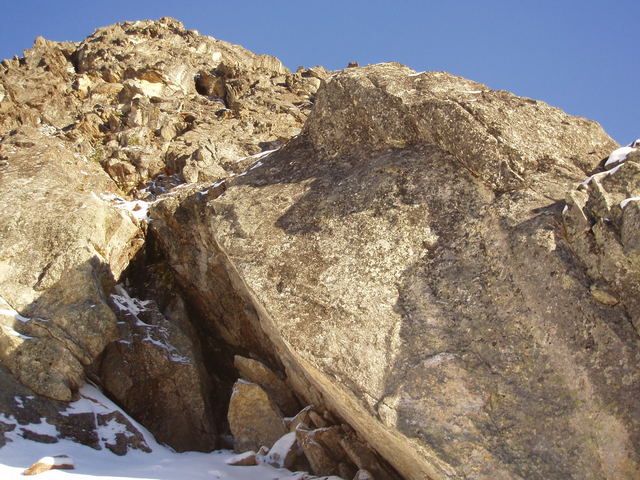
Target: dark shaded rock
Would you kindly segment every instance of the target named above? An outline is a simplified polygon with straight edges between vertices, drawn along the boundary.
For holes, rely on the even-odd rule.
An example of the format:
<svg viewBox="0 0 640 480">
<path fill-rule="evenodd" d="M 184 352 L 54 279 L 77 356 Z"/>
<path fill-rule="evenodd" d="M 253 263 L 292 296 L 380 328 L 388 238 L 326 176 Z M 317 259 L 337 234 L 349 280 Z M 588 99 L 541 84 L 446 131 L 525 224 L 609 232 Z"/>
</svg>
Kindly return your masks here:
<svg viewBox="0 0 640 480">
<path fill-rule="evenodd" d="M 216 447 L 216 432 L 209 398 L 212 387 L 193 339 L 176 324 L 168 320 L 159 310 L 154 301 L 132 298 L 122 286 L 117 286 L 110 302 L 119 319 L 119 340 L 108 345 L 100 365 L 99 371 L 105 390 L 125 408 L 127 412 L 148 428 L 160 442 L 164 443 L 179 451 L 193 450 L 210 451 Z"/>
<path fill-rule="evenodd" d="M 317 475 L 332 475 L 337 473 L 338 469 L 338 462 L 332 458 L 321 444 L 317 442 L 315 432 L 308 429 L 303 423 L 297 427 L 295 432 L 297 444 L 300 446 L 311 467 L 311 472 Z"/>
<path fill-rule="evenodd" d="M 130 450 L 151 451 L 142 434 L 119 410 L 109 410 L 95 398 L 97 390 L 89 388 L 80 392 L 80 402 L 62 402 L 39 396 L 16 381 L 5 369 L 0 367 L 0 447 L 18 437 L 44 443 L 56 443 L 61 439 L 67 439 L 97 449 L 107 448 L 118 455 L 124 455 Z"/>
</svg>

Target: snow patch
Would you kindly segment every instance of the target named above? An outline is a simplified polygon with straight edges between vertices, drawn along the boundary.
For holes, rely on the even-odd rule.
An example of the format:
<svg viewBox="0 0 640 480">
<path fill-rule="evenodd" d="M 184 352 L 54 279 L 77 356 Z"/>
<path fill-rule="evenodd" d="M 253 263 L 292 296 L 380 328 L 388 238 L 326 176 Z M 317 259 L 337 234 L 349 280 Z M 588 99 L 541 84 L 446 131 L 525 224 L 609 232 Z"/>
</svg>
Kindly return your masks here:
<svg viewBox="0 0 640 480">
<path fill-rule="evenodd" d="M 57 132 L 57 128 L 51 125 L 45 124 L 44 124 L 38 128 L 38 131 L 42 134 L 46 136 L 54 136 Z"/>
<path fill-rule="evenodd" d="M 59 435 L 59 433 L 56 426 L 48 423 L 45 418 L 41 418 L 39 423 L 35 424 L 19 425 L 19 427 L 22 431 L 27 430 L 37 434 L 44 435 L 57 438 Z"/>
<path fill-rule="evenodd" d="M 268 150 L 264 151 L 256 154 L 244 157 L 242 157 L 234 161 L 237 163 L 250 158 L 259 159 L 263 158 L 280 149 L 281 148 L 274 148 L 276 149 Z"/>
<path fill-rule="evenodd" d="M 235 465 L 257 454 L 253 451 L 247 451 L 234 456 L 225 460 L 225 463 L 229 465 Z"/>
<path fill-rule="evenodd" d="M 637 150 L 637 149 L 630 146 L 626 146 L 617 149 L 612 152 L 605 163 L 605 168 L 616 164 L 624 162 L 629 154 Z"/>
<path fill-rule="evenodd" d="M 12 336 L 20 338 L 24 340 L 29 340 L 33 338 L 35 338 L 25 335 L 21 334 L 12 328 L 8 326 L 4 325 L 0 325 L 0 326 L 4 332 L 11 336 Z"/>
<path fill-rule="evenodd" d="M 29 322 L 31 319 L 20 314 L 14 309 L 11 306 L 4 298 L 0 296 L 0 312 L 0 316 L 7 316 L 19 321 L 23 323 Z"/>
<path fill-rule="evenodd" d="M 296 432 L 290 432 L 278 439 L 272 447 L 266 457 L 266 463 L 275 466 L 279 468 L 283 468 L 287 455 L 293 447 L 296 441 Z"/>
<path fill-rule="evenodd" d="M 208 453 L 192 452 L 177 453 L 167 447 L 158 444 L 150 433 L 123 412 L 93 385 L 85 385 L 80 390 L 81 399 L 70 404 L 67 413 L 75 412 L 92 413 L 108 413 L 119 411 L 142 433 L 148 446 L 152 449 L 151 454 L 138 450 L 130 450 L 125 456 L 118 456 L 107 449 L 98 450 L 66 439 L 61 439 L 55 444 L 40 443 L 25 439 L 16 430 L 4 432 L 5 437 L 10 440 L 4 447 L 0 448 L 0 479 L 5 480 L 16 480 L 23 479 L 22 472 L 39 459 L 66 454 L 69 458 L 65 463 L 73 459 L 76 469 L 68 471 L 55 469 L 42 474 L 42 478 L 53 480 L 95 480 L 100 477 L 106 480 L 138 480 L 142 479 L 165 480 L 186 479 L 195 480 L 292 480 L 304 478 L 305 474 L 277 468 L 264 464 L 254 466 L 242 467 L 227 465 L 228 460 L 236 455 L 233 451 L 219 450 Z M 13 417 L 0 413 L 0 421 L 9 425 L 16 425 L 18 421 Z M 98 433 L 105 439 L 115 426 L 110 424 L 110 430 Z M 51 432 L 50 426 L 39 424 L 39 428 Z"/>
<path fill-rule="evenodd" d="M 146 308 L 150 301 L 144 301 L 131 297 L 121 284 L 114 286 L 114 290 L 119 294 L 111 294 L 110 296 L 120 311 L 125 311 L 130 313 L 137 318 L 137 315 L 143 311 L 148 310 Z M 144 325 L 149 325 L 141 321 L 139 321 Z"/>
<path fill-rule="evenodd" d="M 140 200 L 128 201 L 114 194 L 105 194 L 103 193 L 99 195 L 104 200 L 112 202 L 116 208 L 127 211 L 137 220 L 149 222 L 148 212 L 150 203 L 145 201 Z"/>
<path fill-rule="evenodd" d="M 630 202 L 635 201 L 640 201 L 640 197 L 631 197 L 624 200 L 619 204 L 621 209 L 624 209 Z"/>
<path fill-rule="evenodd" d="M 610 170 L 602 172 L 597 173 L 591 176 L 584 181 L 583 180 L 582 185 L 587 185 L 594 179 L 599 179 L 614 174 L 620 169 L 623 164 L 623 162 Z"/>
</svg>

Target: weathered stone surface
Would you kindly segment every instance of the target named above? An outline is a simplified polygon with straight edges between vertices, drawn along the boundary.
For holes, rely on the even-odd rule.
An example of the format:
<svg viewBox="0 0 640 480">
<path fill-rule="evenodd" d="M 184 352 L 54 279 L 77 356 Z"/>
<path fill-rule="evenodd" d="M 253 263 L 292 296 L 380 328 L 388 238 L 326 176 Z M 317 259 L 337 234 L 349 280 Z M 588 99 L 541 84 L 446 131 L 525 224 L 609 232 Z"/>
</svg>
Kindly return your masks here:
<svg viewBox="0 0 640 480">
<path fill-rule="evenodd" d="M 187 182 L 219 179 L 234 171 L 236 159 L 258 153 L 270 142 L 286 140 L 300 131 L 321 80 L 328 73 L 320 68 L 291 73 L 274 57 L 253 54 L 241 47 L 187 30 L 176 19 L 164 18 L 159 21 L 126 22 L 98 29 L 80 44 L 50 42 L 39 38 L 21 61 L 5 61 L 0 69 L 0 134 L 23 125 L 63 127 L 69 136 L 90 141 L 93 156 L 124 191 L 133 193 L 146 182 L 159 175 L 174 175 Z"/>
<path fill-rule="evenodd" d="M 295 431 L 299 424 L 303 424 L 310 425 L 311 423 L 309 414 L 313 406 L 307 406 L 299 412 L 293 417 L 289 417 L 284 419 L 286 425 L 291 432 Z"/>
<path fill-rule="evenodd" d="M 229 407 L 228 419 L 231 432 L 234 437 L 234 450 L 240 452 L 251 450 L 257 451 L 263 445 L 269 448 L 280 438 L 287 433 L 279 411 L 267 394 L 260 386 L 240 379 L 234 386 Z"/>
<path fill-rule="evenodd" d="M 303 415 L 317 426 L 331 425 L 325 408 L 353 427 L 360 436 L 330 427 L 309 434 L 331 462 L 327 469 L 347 476 L 351 462 L 382 480 L 396 476 L 371 450 L 376 449 L 408 479 L 636 479 L 640 474 L 640 389 L 638 319 L 639 159 L 633 151 L 621 167 L 575 188 L 616 145 L 596 124 L 545 105 L 441 72 L 418 73 L 397 64 L 356 67 L 331 75 L 320 67 L 291 73 L 277 61 L 187 30 L 167 17 L 158 22 L 130 22 L 101 29 L 81 44 L 49 42 L 39 38 L 22 59 L 3 61 L 0 72 L 0 213 L 5 221 L 0 232 L 0 361 L 21 381 L 43 395 L 69 400 L 84 379 L 84 371 L 117 335 L 116 320 L 105 299 L 141 243 L 145 204 L 120 201 L 117 187 L 142 199 L 167 194 L 152 206 L 151 237 L 171 265 L 204 342 L 231 354 L 217 368 L 232 371 L 232 354 L 260 359 L 318 411 Z M 275 405 L 258 385 L 238 384 L 232 400 L 229 421 L 241 449 L 270 445 L 286 431 Z M 141 442 L 126 426 L 113 444 L 99 436 L 100 424 L 126 421 L 110 412 L 93 412 L 55 425 L 61 435 L 121 453 Z M 171 332 L 171 344 L 182 353 L 191 316 L 166 314 L 169 302 L 153 297 L 162 313 L 148 321 Z M 105 365 L 119 365 L 109 383 L 126 398 L 141 373 L 121 366 L 130 354 L 112 343 Z M 185 367 L 174 372 L 198 393 L 182 402 L 195 414 L 182 417 L 186 423 L 206 418 L 199 372 Z M 145 326 L 130 323 L 122 328 L 159 374 L 168 365 L 146 341 Z M 0 421 L 0 445 L 17 434 L 49 443 L 58 437 L 33 431 L 5 415 Z M 315 104 L 301 135 L 289 142 Z M 247 423 L 274 435 L 265 441 Z M 5 397 L 0 405 L 18 405 L 13 397 Z"/>
<path fill-rule="evenodd" d="M 311 468 L 311 472 L 317 475 L 332 475 L 337 473 L 338 469 L 338 462 L 332 458 L 322 445 L 316 440 L 314 431 L 309 430 L 303 423 L 296 428 L 295 434 L 297 443 L 303 451 L 305 456 L 309 462 Z"/>
<path fill-rule="evenodd" d="M 594 174 L 567 194 L 566 199 L 567 208 L 563 212 L 563 222 L 566 238 L 574 254 L 580 259 L 593 283 L 590 287 L 591 294 L 600 303 L 613 307 L 619 304 L 623 307 L 636 329 L 640 333 L 640 152 L 632 151 L 622 161 L 611 164 L 610 169 Z"/>
<path fill-rule="evenodd" d="M 299 411 L 299 405 L 290 387 L 270 369 L 262 363 L 256 360 L 236 355 L 234 358 L 234 365 L 238 370 L 240 377 L 261 386 L 269 395 L 279 408 L 284 415 L 292 415 Z"/>
<path fill-rule="evenodd" d="M 205 310 L 214 299 L 204 278 L 227 278 L 248 314 L 234 317 L 233 329 L 265 333 L 285 367 L 288 380 L 311 403 L 329 405 L 407 478 L 560 479 L 635 478 L 638 474 L 639 338 L 621 308 L 602 305 L 593 298 L 581 266 L 566 248 L 559 219 L 565 193 L 616 146 L 596 123 L 567 115 L 554 108 L 443 73 L 416 74 L 405 67 L 389 64 L 346 70 L 326 81 L 302 135 L 243 175 L 227 181 L 224 193 L 188 196 L 179 206 L 161 207 L 151 213 L 175 270 L 198 270 L 184 286 L 198 292 Z M 170 244 L 187 237 L 194 249 L 180 253 Z M 232 323 L 223 313 L 209 317 L 227 331 Z M 251 350 L 238 334 L 237 345 Z"/>
<path fill-rule="evenodd" d="M 209 401 L 212 388 L 197 349 L 192 340 L 179 326 L 171 322 L 158 310 L 158 306 L 151 300 L 143 301 L 131 297 L 122 286 L 117 286 L 111 297 L 111 303 L 120 321 L 118 340 L 109 344 L 100 363 L 99 373 L 105 389 L 130 414 L 152 432 L 157 440 L 179 451 L 193 450 L 210 451 L 216 447 L 216 431 Z"/>
<path fill-rule="evenodd" d="M 81 43 L 57 43 L 38 38 L 21 59 L 3 61 L 0 69 L 0 213 L 5 220 L 0 237 L 0 298 L 7 313 L 0 316 L 0 358 L 18 379 L 41 394 L 68 401 L 84 381 L 85 370 L 117 335 L 116 320 L 105 299 L 143 242 L 145 204 L 128 202 L 120 189 L 139 198 L 158 195 L 187 181 L 216 180 L 244 170 L 255 159 L 236 160 L 279 146 L 300 130 L 318 86 L 328 72 L 319 68 L 291 73 L 274 57 L 253 54 L 243 48 L 186 30 L 180 22 L 166 17 L 158 21 L 129 22 L 102 28 Z M 202 362 L 164 375 L 169 365 L 148 342 L 135 342 L 130 350 L 123 343 L 110 345 L 103 373 L 114 395 L 159 437 L 176 448 L 212 448 L 210 419 L 212 407 L 206 405 L 207 379 L 194 371 L 204 369 Z M 168 324 L 178 321 L 175 317 L 158 321 L 172 337 L 172 344 L 186 347 L 195 334 L 188 318 L 177 327 Z M 150 414 L 140 397 L 157 394 Z M 151 381 L 152 374 L 154 386 L 134 393 L 132 386 Z M 147 360 L 126 367 L 125 360 Z M 177 397 L 181 385 L 189 392 Z"/>
<path fill-rule="evenodd" d="M 448 160 L 498 191 L 522 188 L 532 183 L 538 173 L 551 169 L 565 178 L 564 170 L 589 169 L 602 158 L 599 154 L 608 148 L 615 148 L 615 144 L 596 123 L 577 117 L 569 117 L 560 110 L 539 101 L 515 96 L 507 92 L 492 90 L 485 85 L 443 72 L 416 72 L 402 65 L 390 63 L 361 68 L 350 69 L 334 77 L 318 97 L 309 121 L 304 129 L 314 147 L 328 156 L 369 154 L 373 151 L 391 148 L 405 148 L 418 145 L 432 145 L 452 155 Z M 542 126 L 537 120 L 544 117 Z"/>
<path fill-rule="evenodd" d="M 3 305 L 0 317 L 0 356 L 6 367 L 22 382 L 38 393 L 59 400 L 70 400 L 74 392 L 84 381 L 83 367 L 91 363 L 116 334 L 116 319 L 106 302 L 105 294 L 142 244 L 142 233 L 136 219 L 114 205 L 106 196 L 117 190 L 110 179 L 97 164 L 76 152 L 45 128 L 23 127 L 0 141 L 0 216 L 3 220 L 3 227 L 0 231 L 0 295 Z"/>
<path fill-rule="evenodd" d="M 341 446 L 344 452 L 352 464 L 356 465 L 360 470 L 364 470 L 378 480 L 390 480 L 397 479 L 396 475 L 382 464 L 370 447 L 352 435 L 343 435 L 339 440 Z"/>
</svg>

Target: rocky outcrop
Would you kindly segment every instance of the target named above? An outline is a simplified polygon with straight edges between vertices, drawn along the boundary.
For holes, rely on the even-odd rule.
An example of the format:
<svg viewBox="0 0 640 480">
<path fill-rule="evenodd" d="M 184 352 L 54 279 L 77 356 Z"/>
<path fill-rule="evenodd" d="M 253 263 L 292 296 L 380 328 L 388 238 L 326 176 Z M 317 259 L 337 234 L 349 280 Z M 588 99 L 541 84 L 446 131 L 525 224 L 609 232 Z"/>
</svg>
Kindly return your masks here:
<svg viewBox="0 0 640 480">
<path fill-rule="evenodd" d="M 418 145 L 432 145 L 450 154 L 450 161 L 473 177 L 480 179 L 492 189 L 498 192 L 522 188 L 535 182 L 535 178 L 552 170 L 561 179 L 565 179 L 577 168 L 587 171 L 600 161 L 603 150 L 616 146 L 596 123 L 577 117 L 570 117 L 560 110 L 533 99 L 516 97 L 508 92 L 491 90 L 488 86 L 442 72 L 416 72 L 399 64 L 383 64 L 370 67 L 348 70 L 332 79 L 319 97 L 304 131 L 316 150 L 329 157 L 366 155 L 389 148 L 406 148 Z"/>
<path fill-rule="evenodd" d="M 402 66 L 387 64 L 347 70 L 335 75 L 320 92 L 303 134 L 279 151 L 261 159 L 246 174 L 226 181 L 224 189 L 188 196 L 176 207 L 151 209 L 157 233 L 170 252 L 169 260 L 179 272 L 198 264 L 198 271 L 185 285 L 212 311 L 211 278 L 226 279 L 250 315 L 234 316 L 234 330 L 257 332 L 250 337 L 235 336 L 238 345 L 248 349 L 252 338 L 266 335 L 286 370 L 287 381 L 311 403 L 321 403 L 338 413 L 407 478 L 545 478 L 634 478 L 638 473 L 638 337 L 624 311 L 595 302 L 582 267 L 573 258 L 559 222 L 565 194 L 617 146 L 595 123 L 567 115 L 543 103 L 518 97 L 444 73 L 416 73 Z M 182 253 L 169 245 L 188 236 L 194 248 Z M 231 323 L 223 312 L 210 318 L 224 331 Z"/>
<path fill-rule="evenodd" d="M 163 315 L 152 300 L 142 301 L 131 297 L 123 287 L 118 285 L 110 299 L 119 319 L 118 325 L 119 331 L 118 340 L 108 345 L 100 361 L 99 374 L 104 388 L 126 411 L 149 429 L 157 440 L 171 446 L 178 451 L 196 450 L 211 451 L 216 447 L 217 434 L 209 398 L 213 389 L 194 341 L 176 322 L 172 322 Z"/>
<path fill-rule="evenodd" d="M 5 60 L 0 68 L 0 338 L 0 444 L 18 434 L 44 442 L 65 438 L 124 454 L 129 448 L 148 448 L 122 412 L 102 409 L 83 385 L 87 373 L 166 442 L 178 449 L 210 449 L 225 428 L 221 406 L 231 397 L 228 418 L 236 449 L 257 451 L 251 461 L 310 468 L 314 474 L 377 479 L 397 478 L 380 454 L 406 479 L 636 479 L 640 473 L 640 338 L 638 334 L 638 158 L 633 146 L 601 163 L 617 146 L 593 121 L 569 116 L 550 106 L 442 72 L 417 73 L 396 63 L 351 68 L 331 74 L 320 67 L 290 72 L 277 60 L 185 29 L 179 22 L 167 18 L 104 27 L 80 44 L 37 41 L 22 59 Z M 80 396 L 91 412 L 69 402 Z M 294 416 L 301 401 L 313 405 Z M 101 433 L 118 424 L 115 437 Z"/>
<path fill-rule="evenodd" d="M 24 124 L 65 130 L 68 137 L 80 138 L 92 146 L 91 158 L 99 162 L 123 190 L 132 193 L 151 179 L 157 180 L 150 186 L 152 193 L 160 193 L 176 182 L 220 179 L 233 172 L 235 160 L 271 148 L 298 133 L 309 111 L 316 90 L 327 73 L 320 68 L 291 73 L 274 57 L 254 54 L 240 47 L 187 30 L 175 19 L 165 18 L 157 22 L 150 21 L 128 22 L 98 29 L 80 44 L 50 42 L 39 38 L 22 60 L 5 60 L 0 71 L 0 84 L 4 99 L 0 103 L 0 133 Z"/>
<path fill-rule="evenodd" d="M 234 365 L 237 369 L 240 377 L 250 382 L 260 385 L 268 394 L 284 415 L 295 415 L 299 410 L 299 406 L 297 401 L 290 388 L 283 379 L 277 376 L 274 372 L 259 361 L 236 355 L 234 359 Z"/>
<path fill-rule="evenodd" d="M 590 292 L 597 301 L 612 308 L 617 306 L 625 311 L 636 330 L 640 333 L 640 227 L 640 155 L 636 148 L 622 147 L 607 158 L 607 170 L 594 174 L 568 193 L 566 199 L 567 206 L 563 212 L 563 225 L 566 239 L 572 250 L 584 265 L 591 281 Z M 625 154 L 615 161 L 614 154 L 621 151 Z"/>
<path fill-rule="evenodd" d="M 108 299 L 135 255 L 144 253 L 147 202 L 130 199 L 125 193 L 149 200 L 187 181 L 216 180 L 244 169 L 242 158 L 276 147 L 300 130 L 321 81 L 328 74 L 321 68 L 290 73 L 277 59 L 186 30 L 180 22 L 165 17 L 159 21 L 129 22 L 102 28 L 81 43 L 57 43 L 38 38 L 23 58 L 3 61 L 0 69 L 0 212 L 6 220 L 0 233 L 0 359 L 15 377 L 38 393 L 57 400 L 71 400 L 85 381 L 86 370 L 160 438 L 177 449 L 209 450 L 216 445 L 215 419 L 223 422 L 230 385 L 218 386 L 216 373 L 204 371 L 220 357 L 203 354 L 189 315 L 177 292 L 156 288 L 168 278 L 140 278 L 141 301 L 150 307 L 142 313 L 151 326 L 143 326 Z M 203 342 L 209 352 L 217 348 L 206 334 Z M 155 266 L 135 264 L 135 268 L 152 270 Z M 220 390 L 210 399 L 214 383 Z"/>
<path fill-rule="evenodd" d="M 0 359 L 16 378 L 39 394 L 58 400 L 70 400 L 78 387 L 84 383 L 84 367 L 92 363 L 110 341 L 116 337 L 116 318 L 106 302 L 106 294 L 142 244 L 143 233 L 136 218 L 114 204 L 109 198 L 118 189 L 100 167 L 44 127 L 38 128 L 22 127 L 0 142 L 0 215 L 3 219 L 3 227 L 0 231 L 0 323 Z"/>
</svg>

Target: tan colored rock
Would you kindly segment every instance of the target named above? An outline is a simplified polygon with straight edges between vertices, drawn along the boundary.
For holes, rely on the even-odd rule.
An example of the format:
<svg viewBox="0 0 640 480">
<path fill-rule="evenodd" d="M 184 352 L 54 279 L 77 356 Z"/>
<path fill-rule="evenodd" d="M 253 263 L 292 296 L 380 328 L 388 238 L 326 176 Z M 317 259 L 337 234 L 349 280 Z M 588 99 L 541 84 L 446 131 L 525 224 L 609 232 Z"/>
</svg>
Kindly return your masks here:
<svg viewBox="0 0 640 480">
<path fill-rule="evenodd" d="M 252 450 L 256 451 L 263 445 L 270 447 L 281 437 L 287 433 L 279 411 L 267 394 L 260 386 L 243 380 L 238 380 L 234 385 L 229 407 L 228 419 L 231 432 L 234 438 L 234 449 L 238 452 Z"/>
<path fill-rule="evenodd" d="M 323 428 L 328 426 L 328 424 L 326 420 L 319 414 L 314 410 L 313 409 L 309 411 L 309 417 L 311 422 L 315 427 L 319 428 Z"/>
<path fill-rule="evenodd" d="M 243 453 L 236 455 L 227 460 L 226 459 L 226 464 L 236 466 L 253 466 L 259 464 L 256 457 L 256 453 L 253 451 L 248 451 Z"/>
<path fill-rule="evenodd" d="M 531 180 L 528 176 L 537 173 L 536 165 L 542 162 L 562 164 L 569 158 L 581 160 L 573 162 L 579 167 L 585 169 L 599 161 L 597 152 L 589 148 L 594 147 L 600 152 L 615 145 L 602 131 L 597 124 L 578 117 L 569 117 L 561 111 L 536 100 L 517 97 L 507 92 L 491 90 L 488 86 L 443 72 L 425 72 L 419 73 L 399 64 L 390 63 L 346 70 L 331 79 L 318 97 L 309 121 L 303 130 L 315 147 L 329 156 L 358 154 L 358 152 L 425 145 L 432 145 L 451 154 L 455 163 L 499 191 L 524 187 Z M 540 129 L 536 119 L 545 116 L 545 127 Z M 581 138 L 573 134 L 574 129 L 581 129 Z"/>
<path fill-rule="evenodd" d="M 248 351 L 263 332 L 285 368 L 288 382 L 310 403 L 325 404 L 408 479 L 454 479 L 465 475 L 480 479 L 533 477 L 560 480 L 572 475 L 591 480 L 614 476 L 630 480 L 639 475 L 640 455 L 637 444 L 640 373 L 636 368 L 638 352 L 637 333 L 621 308 L 601 305 L 592 296 L 581 265 L 568 250 L 560 227 L 561 199 L 616 146 L 596 123 L 567 115 L 540 102 L 493 90 L 471 81 L 436 71 L 418 75 L 404 67 L 390 64 L 351 69 L 334 75 L 321 90 L 302 135 L 262 160 L 261 166 L 227 182 L 225 193 L 206 202 L 189 197 L 181 202 L 183 225 L 170 218 L 175 205 L 158 206 L 151 212 L 163 248 L 187 290 L 198 294 L 224 337 Z M 237 301 L 227 315 L 211 285 L 231 286 Z M 187 239 L 193 248 L 184 253 L 171 245 Z M 187 270 L 198 271 L 185 280 Z"/>
<path fill-rule="evenodd" d="M 270 396 L 284 415 L 291 415 L 298 411 L 299 405 L 289 386 L 270 369 L 261 362 L 248 358 L 236 355 L 234 358 L 234 365 L 238 370 L 240 377 L 261 386 Z"/>
<path fill-rule="evenodd" d="M 347 456 L 341 443 L 341 442 L 345 435 L 345 433 L 340 426 L 335 425 L 329 427 L 319 428 L 314 430 L 314 437 L 318 443 L 320 443 L 330 455 L 334 459 L 338 461 L 342 461 L 346 459 Z"/>
<path fill-rule="evenodd" d="M 606 167 L 610 169 L 599 172 L 586 179 L 573 190 L 569 191 L 566 196 L 566 207 L 563 211 L 564 237 L 573 252 L 585 266 L 587 274 L 595 282 L 590 288 L 591 293 L 598 302 L 611 307 L 618 305 L 624 309 L 638 332 L 640 332 L 640 284 L 638 280 L 640 273 L 640 237 L 638 233 L 640 226 L 640 154 L 628 148 L 629 152 L 626 156 L 617 156 L 619 160 Z"/>
<path fill-rule="evenodd" d="M 293 417 L 289 417 L 284 419 L 285 423 L 289 430 L 291 432 L 295 431 L 299 424 L 303 424 L 310 425 L 310 418 L 309 413 L 313 406 L 307 406 Z"/>
<path fill-rule="evenodd" d="M 597 285 L 594 284 L 590 286 L 590 292 L 595 299 L 599 302 L 605 305 L 614 306 L 621 302 L 621 301 L 605 289 Z"/>
<path fill-rule="evenodd" d="M 311 472 L 317 475 L 332 475 L 338 473 L 338 462 L 331 457 L 325 449 L 316 439 L 315 432 L 303 424 L 296 428 L 295 434 L 297 442 L 309 462 L 311 468 Z"/>
<path fill-rule="evenodd" d="M 63 455 L 59 455 L 43 457 L 22 473 L 22 475 L 36 475 L 52 469 L 74 469 L 75 467 L 73 459 L 67 455 L 61 454 Z"/>
<path fill-rule="evenodd" d="M 391 480 L 399 478 L 394 473 L 387 468 L 380 462 L 375 454 L 368 445 L 355 438 L 347 436 L 340 437 L 340 445 L 352 464 L 354 464 L 360 469 L 379 480 Z"/>
<path fill-rule="evenodd" d="M 81 154 L 76 154 L 55 137 L 56 128 L 43 126 L 38 129 L 24 127 L 0 142 L 0 152 L 11 160 L 0 165 L 0 215 L 4 220 L 0 235 L 0 295 L 10 318 L 4 317 L 4 327 L 0 333 L 0 357 L 5 365 L 19 380 L 39 394 L 59 400 L 70 400 L 79 386 L 84 382 L 84 367 L 92 363 L 116 334 L 116 319 L 106 302 L 106 294 L 143 243 L 139 221 L 115 205 L 110 199 L 116 187 L 100 167 Z"/>
</svg>

